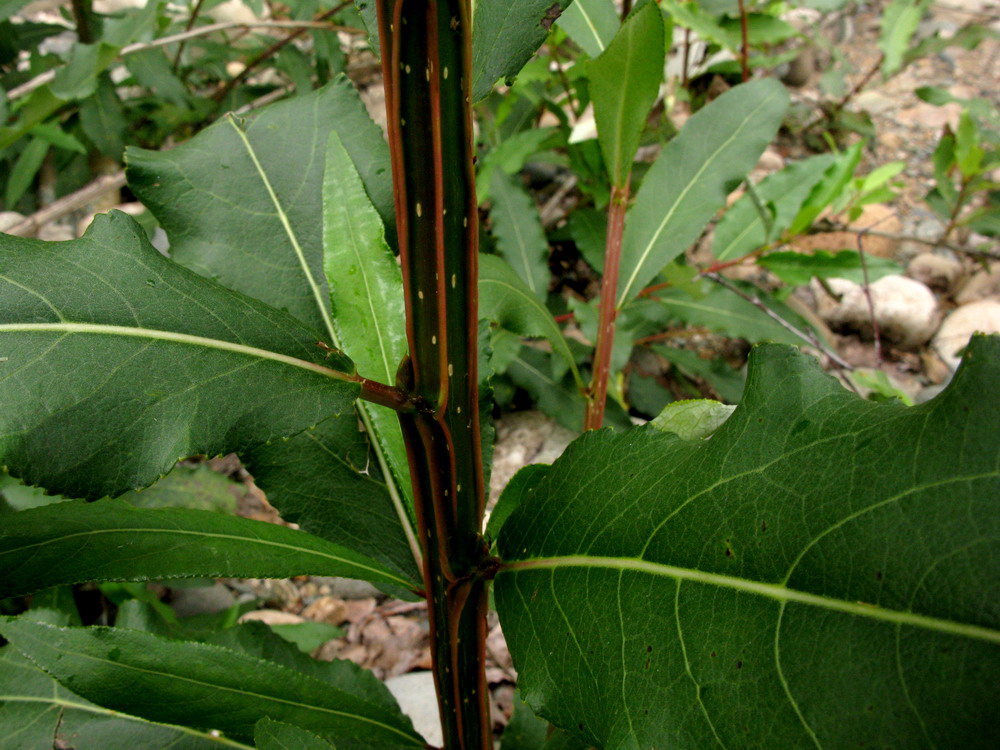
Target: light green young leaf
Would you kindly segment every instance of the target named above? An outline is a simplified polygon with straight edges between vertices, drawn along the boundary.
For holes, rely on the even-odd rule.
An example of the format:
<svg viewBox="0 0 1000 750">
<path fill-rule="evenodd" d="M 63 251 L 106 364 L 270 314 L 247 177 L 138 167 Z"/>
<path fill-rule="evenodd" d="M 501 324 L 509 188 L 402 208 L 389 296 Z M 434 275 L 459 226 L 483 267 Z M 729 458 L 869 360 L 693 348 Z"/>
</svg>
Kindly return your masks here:
<svg viewBox="0 0 1000 750">
<path fill-rule="evenodd" d="M 882 15 L 882 30 L 878 45 L 883 52 L 882 71 L 884 77 L 888 77 L 897 72 L 902 66 L 912 38 L 929 3 L 929 0 L 892 0 Z"/>
<path fill-rule="evenodd" d="M 128 216 L 114 212 L 98 216 L 82 239 L 54 244 L 0 234 L 0 462 L 12 475 L 70 497 L 98 498 L 149 485 L 183 457 L 241 451 L 296 433 L 350 407 L 359 387 L 345 379 L 353 367 L 349 360 L 320 350 L 313 332 L 284 313 L 225 288 L 166 259 L 149 244 L 144 231 Z"/>
<path fill-rule="evenodd" d="M 155 215 L 169 236 L 171 257 L 205 275 L 215 277 L 226 286 L 287 310 L 321 335 L 330 336 L 329 295 L 323 269 L 322 206 L 324 155 L 330 130 L 337 130 L 383 220 L 393 217 L 388 148 L 378 127 L 372 122 L 351 83 L 343 76 L 320 89 L 262 109 L 244 121 L 243 132 L 228 119 L 217 123 L 175 149 L 159 152 L 129 149 L 127 154 L 129 186 Z"/>
<path fill-rule="evenodd" d="M 313 733 L 292 725 L 265 718 L 258 721 L 254 728 L 254 742 L 258 750 L 335 750 L 333 745 Z"/>
<path fill-rule="evenodd" d="M 719 260 L 728 260 L 741 257 L 759 248 L 779 236 L 789 226 L 813 188 L 836 158 L 829 154 L 821 154 L 788 165 L 781 170 L 770 175 L 755 186 L 762 203 L 775 207 L 775 213 L 771 220 L 771 233 L 767 233 L 761 215 L 750 194 L 745 194 L 727 210 L 716 227 L 713 240 L 713 255 Z"/>
<path fill-rule="evenodd" d="M 274 624 L 269 626 L 273 632 L 285 640 L 296 645 L 298 649 L 304 653 L 309 654 L 326 642 L 333 639 L 346 637 L 345 631 L 337 626 L 322 622 L 308 620 L 300 623 Z"/>
<path fill-rule="evenodd" d="M 661 268 L 692 244 L 712 217 L 725 203 L 725 199 L 753 166 L 778 129 L 787 107 L 788 95 L 783 86 L 774 79 L 765 79 L 740 85 L 722 95 L 690 118 L 676 137 L 669 142 L 645 177 L 633 207 L 626 218 L 617 304 L 619 309 L 633 299 Z"/>
<path fill-rule="evenodd" d="M 661 431 L 675 434 L 684 441 L 700 440 L 710 437 L 731 415 L 736 407 L 708 399 L 691 399 L 693 400 L 677 401 L 670 404 L 650 423 Z"/>
<path fill-rule="evenodd" d="M 575 0 L 564 12 L 558 21 L 559 25 L 574 42 L 591 58 L 596 58 L 605 51 L 619 29 L 620 20 L 613 0 Z"/>
<path fill-rule="evenodd" d="M 498 323 L 503 328 L 523 336 L 540 336 L 546 338 L 572 372 L 576 382 L 581 388 L 583 383 L 572 354 L 558 325 L 542 301 L 536 297 L 509 265 L 500 257 L 481 254 L 479 258 L 479 317 Z"/>
<path fill-rule="evenodd" d="M 499 252 L 507 261 L 534 295 L 544 302 L 547 296 L 550 274 L 548 263 L 549 247 L 536 205 L 530 195 L 522 188 L 518 177 L 509 177 L 501 171 L 496 171 L 491 182 L 491 197 L 492 207 L 490 215 Z"/>
<path fill-rule="evenodd" d="M 487 96 L 498 79 L 514 77 L 529 60 L 545 39 L 552 24 L 566 8 L 572 0 L 506 0 L 502 2 L 475 2 L 472 67 L 473 71 L 472 92 L 472 101 L 476 102 Z"/>
<path fill-rule="evenodd" d="M 983 158 L 985 153 L 980 143 L 980 137 L 978 125 L 967 109 L 961 113 L 959 126 L 955 135 L 955 157 L 957 165 L 963 177 L 971 177 L 980 173 Z"/>
<path fill-rule="evenodd" d="M 252 739 L 255 724 L 264 717 L 294 725 L 336 742 L 338 750 L 376 750 L 409 747 L 424 748 L 424 743 L 400 711 L 373 700 L 361 678 L 375 682 L 374 676 L 355 670 L 344 675 L 350 678 L 337 685 L 269 661 L 215 645 L 175 640 L 121 628 L 62 628 L 17 618 L 0 619 L 0 633 L 37 665 L 87 699 L 111 709 L 166 723 L 174 723 L 200 730 L 215 729 L 240 742 Z"/>
<path fill-rule="evenodd" d="M 331 131 L 326 148 L 326 164 L 323 181 L 323 245 L 325 277 L 328 281 L 333 312 L 332 321 L 336 336 L 333 344 L 352 358 L 360 374 L 381 383 L 393 384 L 399 364 L 407 352 L 403 287 L 400 269 L 385 240 L 383 223 L 367 195 L 361 178 L 338 132 Z M 361 407 L 374 430 L 380 452 L 389 465 L 395 486 L 410 493 L 410 478 L 406 451 L 396 413 L 387 408 L 364 403 Z"/>
<path fill-rule="evenodd" d="M 89 748 L 127 748 L 185 750 L 252 750 L 253 746 L 231 739 L 184 727 L 157 724 L 99 706 L 72 693 L 32 663 L 11 645 L 0 648 L 0 747 L 4 750 L 31 750 L 60 747 Z"/>
<path fill-rule="evenodd" d="M 206 511 L 177 508 L 137 508 L 124 501 L 107 499 L 97 502 L 73 501 L 20 512 L 6 518 L 0 537 L 0 599 L 24 594 L 57 585 L 95 581 L 131 581 L 202 577 L 281 578 L 307 574 L 353 577 L 410 588 L 413 582 L 365 556 L 309 534 L 278 525 Z"/>
<path fill-rule="evenodd" d="M 850 184 L 855 169 L 860 161 L 864 143 L 861 140 L 836 156 L 836 160 L 827 170 L 823 177 L 813 187 L 809 195 L 787 229 L 789 235 L 800 234 L 810 227 L 815 219 L 833 202 L 838 199 L 846 187 Z"/>
<path fill-rule="evenodd" d="M 4 199 L 5 206 L 12 209 L 30 187 L 50 148 L 49 141 L 39 137 L 33 137 L 25 146 L 10 172 L 8 176 Z"/>
<path fill-rule="evenodd" d="M 496 578 L 496 603 L 524 697 L 537 713 L 602 750 L 654 747 L 700 750 L 710 747 L 956 747 L 987 750 L 1000 742 L 995 716 L 1000 662 L 1000 618 L 994 593 L 1000 589 L 1000 411 L 995 384 L 1000 376 L 1000 338 L 977 337 L 949 388 L 933 401 L 913 407 L 864 401 L 821 372 L 815 359 L 787 347 L 767 346 L 755 349 L 743 403 L 709 441 L 687 442 L 649 427 L 620 434 L 593 430 L 574 442 L 504 525 L 497 545 L 507 567 Z"/>
<path fill-rule="evenodd" d="M 631 15 L 621 27 L 606 50 L 587 67 L 599 141 L 612 185 L 622 189 L 627 183 L 641 134 L 656 97 L 663 75 L 664 51 L 664 30 L 661 12 L 655 3 L 649 3 Z"/>
</svg>

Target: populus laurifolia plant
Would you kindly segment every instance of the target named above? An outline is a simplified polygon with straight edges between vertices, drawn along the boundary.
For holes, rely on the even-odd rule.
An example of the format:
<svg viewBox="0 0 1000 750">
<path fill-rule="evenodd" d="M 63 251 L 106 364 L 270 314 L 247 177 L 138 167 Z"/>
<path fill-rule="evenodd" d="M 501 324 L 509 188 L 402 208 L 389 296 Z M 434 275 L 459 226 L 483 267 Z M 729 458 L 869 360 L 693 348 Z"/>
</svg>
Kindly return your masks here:
<svg viewBox="0 0 1000 750">
<path fill-rule="evenodd" d="M 997 339 L 976 337 L 950 387 L 932 402 L 914 407 L 860 400 L 790 346 L 755 348 L 741 405 L 716 429 L 690 430 L 682 415 L 623 432 L 588 430 L 551 466 L 529 467 L 514 478 L 483 529 L 488 401 L 480 376 L 477 220 L 470 105 L 499 78 L 515 74 L 543 40 L 561 5 L 533 1 L 468 3 L 383 0 L 362 11 L 377 16 L 389 118 L 389 149 L 345 78 L 241 121 L 231 116 L 170 152 L 130 152 L 130 184 L 170 234 L 172 260 L 161 256 L 123 213 L 99 216 L 81 239 L 63 243 L 0 238 L 0 462 L 12 476 L 75 500 L 5 515 L 0 526 L 0 598 L 74 582 L 322 574 L 365 578 L 398 595 L 427 598 L 436 689 L 447 748 L 490 748 L 493 742 L 483 665 L 490 582 L 525 702 L 558 730 L 516 734 L 504 747 L 696 748 L 711 747 L 995 747 L 995 699 L 1000 658 Z M 187 639 L 136 608 L 123 608 L 116 627 L 68 627 L 55 612 L 35 611 L 1 620 L 0 725 L 12 747 L 48 747 L 70 736 L 74 746 L 380 748 L 425 746 L 376 678 L 349 662 L 316 663 L 253 623 Z M 205 511 L 138 507 L 112 497 L 153 483 L 184 456 L 236 451 L 295 530 Z M 623 95 L 601 138 L 614 189 L 607 245 L 622 243 L 621 267 L 635 292 L 665 259 L 659 241 L 669 221 L 641 191 L 629 210 L 629 168 L 641 119 Z M 483 288 L 490 318 L 524 328 L 529 305 L 515 280 L 494 269 Z M 740 124 L 778 95 L 768 82 L 752 82 L 714 103 Z M 622 71 L 640 63 L 650 4 L 639 4 L 623 30 Z M 660 170 L 719 157 L 665 149 Z M 590 427 L 598 425 L 599 380 L 587 390 Z M 605 323 L 628 308 L 621 286 Z M 721 122 L 699 120 L 708 143 Z"/>
</svg>

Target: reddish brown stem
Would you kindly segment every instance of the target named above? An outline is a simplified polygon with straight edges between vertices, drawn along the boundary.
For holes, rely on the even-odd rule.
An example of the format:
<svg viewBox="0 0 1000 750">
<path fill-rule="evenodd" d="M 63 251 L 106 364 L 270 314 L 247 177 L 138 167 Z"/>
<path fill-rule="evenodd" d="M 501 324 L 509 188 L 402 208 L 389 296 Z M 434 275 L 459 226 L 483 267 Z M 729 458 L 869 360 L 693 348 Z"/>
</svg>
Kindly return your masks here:
<svg viewBox="0 0 1000 750">
<path fill-rule="evenodd" d="M 750 78 L 749 67 L 748 16 L 745 6 L 744 0 L 738 0 L 739 11 L 740 15 L 741 35 L 740 64 L 741 64 L 742 80 L 745 84 Z"/>
<path fill-rule="evenodd" d="M 591 383 L 588 395 L 584 424 L 584 430 L 598 429 L 602 426 L 610 371 L 617 313 L 615 304 L 617 292 L 624 223 L 629 193 L 630 176 L 622 187 L 612 187 L 609 212 L 604 269 L 600 293 L 599 322 Z"/>
</svg>

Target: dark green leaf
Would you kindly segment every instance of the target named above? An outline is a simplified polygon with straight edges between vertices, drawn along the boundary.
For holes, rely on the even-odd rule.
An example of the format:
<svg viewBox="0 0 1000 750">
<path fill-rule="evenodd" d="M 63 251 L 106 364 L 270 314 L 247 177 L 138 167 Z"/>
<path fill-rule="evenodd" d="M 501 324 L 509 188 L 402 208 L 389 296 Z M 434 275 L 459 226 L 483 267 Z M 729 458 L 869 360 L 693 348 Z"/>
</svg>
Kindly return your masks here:
<svg viewBox="0 0 1000 750">
<path fill-rule="evenodd" d="M 534 295 L 544 302 L 547 296 L 550 274 L 548 263 L 549 247 L 536 206 L 532 198 L 523 188 L 518 177 L 510 177 L 501 170 L 496 170 L 491 181 L 491 198 L 492 206 L 490 214 L 499 254 L 503 256 Z"/>
<path fill-rule="evenodd" d="M 725 203 L 726 197 L 746 175 L 777 131 L 787 107 L 788 95 L 782 85 L 774 79 L 764 79 L 740 85 L 722 95 L 690 118 L 677 136 L 669 142 L 645 177 L 626 220 L 617 303 L 619 309 L 633 299 L 661 268 L 692 244 L 712 217 Z"/>
<path fill-rule="evenodd" d="M 80 750 L 128 748 L 132 750 L 240 750 L 251 750 L 252 746 L 189 728 L 156 724 L 98 706 L 70 692 L 33 664 L 12 646 L 0 647 L 0 749 L 5 750 L 41 750 L 45 748 L 76 748 Z"/>
<path fill-rule="evenodd" d="M 254 728 L 254 741 L 258 750 L 335 750 L 332 745 L 325 740 L 314 734 L 298 727 L 264 718 L 257 723 Z"/>
<path fill-rule="evenodd" d="M 742 405 L 708 441 L 687 442 L 649 427 L 620 434 L 590 431 L 574 442 L 500 531 L 499 548 L 509 567 L 496 578 L 496 602 L 523 693 L 536 712 L 600 748 L 815 747 L 997 747 L 1000 733 L 995 717 L 1000 668 L 1000 549 L 1000 406 L 995 385 L 1000 375 L 1000 338 L 978 337 L 948 389 L 933 401 L 914 407 L 863 401 L 820 370 L 815 359 L 784 346 L 756 348 Z"/>
<path fill-rule="evenodd" d="M 118 54 L 118 48 L 104 43 L 89 44 L 75 43 L 71 49 L 70 58 L 65 66 L 58 69 L 50 86 L 51 93 L 63 100 L 83 99 L 92 95 L 96 89 L 98 75 L 106 69 Z"/>
<path fill-rule="evenodd" d="M 545 39 L 551 26 L 571 0 L 506 0 L 502 2 L 479 2 L 475 4 L 472 70 L 473 68 L 472 101 L 476 102 L 488 95 L 497 79 L 514 77 L 529 60 Z"/>
<path fill-rule="evenodd" d="M 87 154 L 87 149 L 72 134 L 65 131 L 60 125 L 55 122 L 50 122 L 37 125 L 31 130 L 31 134 L 43 139 L 53 146 L 81 154 Z"/>
<path fill-rule="evenodd" d="M 503 733 L 501 741 L 501 750 L 543 750 L 549 732 L 550 726 L 548 722 L 535 716 L 530 707 L 518 699 L 514 704 L 513 713 L 510 720 Z"/>
<path fill-rule="evenodd" d="M 27 482 L 71 497 L 98 498 L 149 485 L 182 457 L 240 451 L 294 434 L 349 407 L 359 387 L 344 380 L 353 365 L 343 357 L 326 354 L 316 344 L 315 334 L 288 316 L 195 274 L 163 257 L 148 243 L 144 231 L 126 215 L 116 212 L 96 217 L 84 237 L 70 242 L 51 243 L 0 235 L 0 357 L 0 465 Z"/>
<path fill-rule="evenodd" d="M 415 588 L 421 579 L 397 506 L 393 504 L 384 482 L 377 479 L 367 440 L 354 413 L 329 419 L 287 441 L 282 441 L 259 447 L 246 455 L 246 462 L 256 481 L 285 520 L 299 524 L 305 531 L 373 558 L 408 580 L 408 588 Z"/>
<path fill-rule="evenodd" d="M 392 216 L 392 196 L 388 168 L 388 149 L 379 129 L 370 119 L 348 79 L 340 77 L 315 92 L 272 105 L 247 118 L 244 133 L 231 119 L 217 123 L 183 145 L 162 153 L 130 148 L 127 153 L 129 186 L 157 217 L 170 238 L 172 258 L 202 273 L 217 278 L 225 285 L 285 310 L 329 336 L 329 297 L 323 271 L 322 228 L 322 188 L 325 149 L 331 129 L 339 133 L 383 219 Z"/>
<path fill-rule="evenodd" d="M 180 723 L 196 729 L 217 729 L 238 740 L 251 739 L 255 723 L 266 717 L 292 724 L 336 742 L 339 750 L 378 750 L 382 748 L 423 747 L 424 743 L 398 709 L 392 710 L 366 696 L 365 689 L 347 681 L 339 687 L 277 664 L 214 645 L 170 640 L 141 632 L 115 628 L 59 628 L 22 619 L 0 620 L 0 633 L 38 665 L 75 692 L 106 707 L 167 723 Z"/>
<path fill-rule="evenodd" d="M 512 512 L 529 496 L 533 489 L 544 476 L 548 468 L 545 464 L 526 465 L 518 471 L 508 483 L 504 491 L 489 517 L 486 532 L 487 539 L 496 540 L 503 525 Z"/>
<path fill-rule="evenodd" d="M 128 581 L 204 577 L 238 577 L 279 578 L 305 574 L 344 576 L 409 587 L 410 582 L 367 557 L 307 533 L 272 524 L 207 511 L 171 508 L 150 509 L 134 507 L 123 501 L 110 499 L 97 502 L 73 501 L 20 512 L 8 517 L 0 534 L 0 599 L 57 585 L 90 581 Z"/>
<path fill-rule="evenodd" d="M 658 345 L 651 348 L 659 355 L 688 375 L 706 381 L 724 401 L 732 404 L 740 401 L 744 387 L 745 379 L 742 373 L 720 359 L 704 359 L 695 351 Z"/>
<path fill-rule="evenodd" d="M 619 28 L 620 22 L 615 4 L 612 0 L 575 0 L 565 11 L 559 21 L 559 25 L 576 44 L 592 58 L 598 57 L 610 44 Z"/>
<path fill-rule="evenodd" d="M 658 5 L 650 3 L 634 13 L 621 27 L 606 50 L 587 67 L 600 146 L 613 186 L 623 188 L 629 179 L 633 160 L 649 113 L 656 98 L 663 75 L 664 53 L 664 25 Z"/>
<path fill-rule="evenodd" d="M 772 205 L 775 211 L 771 219 L 771 232 L 767 233 L 763 218 L 751 195 L 747 193 L 734 203 L 725 213 L 715 229 L 713 240 L 713 255 L 720 260 L 727 260 L 741 257 L 778 238 L 789 226 L 813 188 L 822 178 L 835 159 L 834 155 L 822 154 L 789 165 L 761 181 L 755 188 L 764 206 Z"/>
<path fill-rule="evenodd" d="M 126 66 L 138 83 L 161 99 L 183 108 L 188 106 L 188 92 L 184 85 L 174 73 L 170 62 L 161 49 L 149 49 L 131 54 L 124 58 Z"/>
<path fill-rule="evenodd" d="M 579 251 L 588 264 L 595 270 L 599 272 L 603 271 L 607 229 L 607 213 L 590 208 L 580 208 L 573 211 L 569 217 L 569 231 Z"/>
<path fill-rule="evenodd" d="M 582 387 L 582 381 L 573 357 L 558 325 L 542 301 L 527 288 L 522 280 L 504 260 L 496 256 L 481 254 L 479 260 L 479 288 L 480 300 L 479 311 L 480 317 L 498 323 L 501 327 L 523 336 L 541 336 L 546 338 L 572 372 L 576 382 Z"/>
<path fill-rule="evenodd" d="M 50 148 L 50 144 L 45 139 L 38 137 L 33 137 L 24 147 L 8 176 L 4 199 L 5 205 L 12 209 L 30 187 Z"/>
<path fill-rule="evenodd" d="M 80 106 L 80 123 L 84 133 L 102 154 L 117 160 L 121 158 L 124 147 L 124 134 L 127 124 L 122 107 L 110 78 L 103 76 L 99 79 L 95 95 L 85 100 Z"/>
<path fill-rule="evenodd" d="M 757 263 L 771 271 L 783 281 L 793 286 L 807 284 L 812 277 L 826 278 L 833 277 L 846 278 L 859 283 L 864 282 L 866 267 L 869 281 L 874 281 L 884 276 L 903 272 L 900 264 L 890 259 L 867 255 L 863 263 L 857 250 L 843 250 L 835 253 L 823 250 L 819 250 L 809 254 L 790 251 L 771 253 L 760 259 Z"/>
</svg>

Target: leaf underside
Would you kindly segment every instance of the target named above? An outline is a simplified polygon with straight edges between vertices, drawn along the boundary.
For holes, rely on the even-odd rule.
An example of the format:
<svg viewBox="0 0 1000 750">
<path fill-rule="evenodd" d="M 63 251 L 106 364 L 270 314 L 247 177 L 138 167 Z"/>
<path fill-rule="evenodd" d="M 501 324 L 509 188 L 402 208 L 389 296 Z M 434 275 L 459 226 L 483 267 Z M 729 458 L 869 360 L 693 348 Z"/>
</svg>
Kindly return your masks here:
<svg viewBox="0 0 1000 750">
<path fill-rule="evenodd" d="M 525 697 L 538 713 L 600 748 L 815 747 L 997 747 L 1000 734 L 995 718 L 1000 669 L 1000 407 L 995 390 L 1000 371 L 1000 338 L 975 338 L 951 386 L 935 400 L 913 408 L 862 401 L 819 370 L 814 360 L 787 347 L 769 344 L 755 349 L 742 405 L 710 439 L 691 443 L 648 427 L 617 436 L 607 431 L 584 434 L 550 469 L 500 531 L 500 554 L 515 565 L 496 579 L 496 602 Z"/>
</svg>

